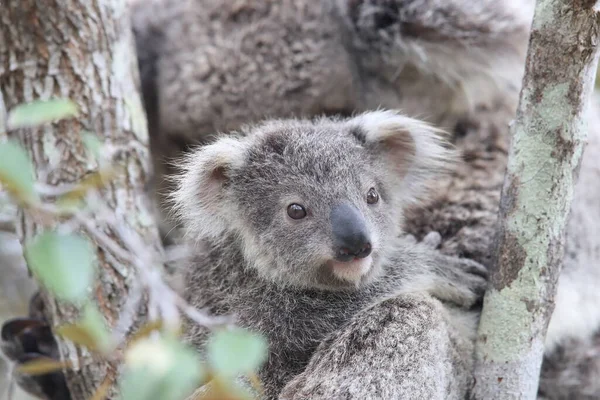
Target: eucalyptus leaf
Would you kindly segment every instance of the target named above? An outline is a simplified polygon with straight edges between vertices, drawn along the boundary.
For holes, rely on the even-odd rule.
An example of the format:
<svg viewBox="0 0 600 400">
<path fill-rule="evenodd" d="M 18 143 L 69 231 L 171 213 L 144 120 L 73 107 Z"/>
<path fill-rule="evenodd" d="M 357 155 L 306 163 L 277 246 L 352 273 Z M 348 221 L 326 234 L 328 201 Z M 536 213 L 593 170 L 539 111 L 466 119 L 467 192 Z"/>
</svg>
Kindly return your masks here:
<svg viewBox="0 0 600 400">
<path fill-rule="evenodd" d="M 78 113 L 78 107 L 74 102 L 68 99 L 37 100 L 29 103 L 22 104 L 17 106 L 9 112 L 7 123 L 9 129 L 38 126 L 42 124 L 76 116 Z"/>
<path fill-rule="evenodd" d="M 89 153 L 97 160 L 100 158 L 100 154 L 103 143 L 98 136 L 90 132 L 84 131 L 82 134 L 82 140 L 84 145 Z"/>
<path fill-rule="evenodd" d="M 61 371 L 65 368 L 70 368 L 71 364 L 68 362 L 59 361 L 46 357 L 41 357 L 24 363 L 18 366 L 17 369 L 20 373 L 31 375 L 42 375 L 54 372 Z"/>
<path fill-rule="evenodd" d="M 82 315 L 79 321 L 75 324 L 69 324 L 60 326 L 56 329 L 58 334 L 63 337 L 72 341 L 73 343 L 84 346 L 93 351 L 107 353 L 111 347 L 111 338 L 103 317 L 97 308 L 93 303 L 88 302 L 84 307 Z"/>
<path fill-rule="evenodd" d="M 83 327 L 89 331 L 95 340 L 96 348 L 101 351 L 109 350 L 111 338 L 106 324 L 104 318 L 96 306 L 92 303 L 87 303 L 84 308 L 82 317 L 80 322 Z"/>
<path fill-rule="evenodd" d="M 53 293 L 57 297 L 63 300 L 74 302 L 79 302 L 85 300 L 89 289 L 92 284 L 95 273 L 95 255 L 93 245 L 86 239 L 81 236 L 73 234 L 63 235 L 53 232 L 44 232 L 25 245 L 25 254 L 29 267 L 40 283 Z"/>
<path fill-rule="evenodd" d="M 116 170 L 112 169 L 105 170 L 101 170 L 93 172 L 89 174 L 79 181 L 77 185 L 70 191 L 62 195 L 59 199 L 59 204 L 63 207 L 67 207 L 76 205 L 76 200 L 81 200 L 86 195 L 89 190 L 100 188 L 111 178 L 116 175 Z"/>
<path fill-rule="evenodd" d="M 5 189 L 12 193 L 16 198 L 26 203 L 38 203 L 39 197 L 34 187 L 35 180 L 33 163 L 24 149 L 15 140 L 8 140 L 0 143 L 0 182 Z"/>
<path fill-rule="evenodd" d="M 200 360 L 194 350 L 182 344 L 174 338 L 168 337 L 161 337 L 157 339 L 146 339 L 138 341 L 129 348 L 125 357 L 125 370 L 120 387 L 121 400 L 157 400 L 164 399 L 175 400 L 186 399 L 202 382 L 205 377 L 205 373 Z"/>
<path fill-rule="evenodd" d="M 257 393 L 253 394 L 247 387 L 241 385 L 237 380 L 233 379 L 221 380 L 223 379 L 213 379 L 206 386 L 202 395 L 202 400 L 253 400 L 263 398 Z"/>
<path fill-rule="evenodd" d="M 92 334 L 89 330 L 82 326 L 78 324 L 66 324 L 56 328 L 56 333 L 60 336 L 64 338 L 69 340 L 77 345 L 85 347 L 92 350 L 96 350 L 96 341 Z"/>
<path fill-rule="evenodd" d="M 261 336 L 242 329 L 237 328 L 232 330 L 225 330 L 214 333 L 210 338 L 208 344 L 208 359 L 210 367 L 217 373 L 224 376 L 246 375 L 256 371 L 266 359 L 268 346 L 266 340 Z"/>
</svg>

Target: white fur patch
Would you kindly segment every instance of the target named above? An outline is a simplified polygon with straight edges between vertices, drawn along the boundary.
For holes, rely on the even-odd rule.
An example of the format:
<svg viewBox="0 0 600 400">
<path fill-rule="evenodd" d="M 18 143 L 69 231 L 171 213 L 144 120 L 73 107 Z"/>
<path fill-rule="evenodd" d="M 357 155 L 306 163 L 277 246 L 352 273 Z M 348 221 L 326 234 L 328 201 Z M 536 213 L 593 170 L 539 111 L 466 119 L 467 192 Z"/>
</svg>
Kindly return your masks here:
<svg viewBox="0 0 600 400">
<path fill-rule="evenodd" d="M 350 282 L 355 283 L 359 283 L 362 277 L 366 275 L 370 270 L 372 266 L 373 260 L 371 256 L 369 256 L 363 259 L 348 262 L 344 262 L 334 261 L 330 262 L 333 274 L 338 278 Z"/>
<path fill-rule="evenodd" d="M 404 115 L 396 111 L 388 110 L 379 110 L 362 114 L 348 121 L 349 124 L 356 125 L 365 130 L 365 139 L 367 143 L 378 143 L 394 137 L 405 137 L 414 143 L 415 155 L 405 155 L 410 158 L 410 164 L 398 190 L 402 195 L 405 203 L 417 203 L 425 197 L 435 180 L 451 170 L 459 160 L 458 154 L 445 139 L 446 132 L 427 123 Z M 395 156 L 401 157 L 402 153 Z"/>
<path fill-rule="evenodd" d="M 232 208 L 227 206 L 227 200 L 224 196 L 220 187 L 221 182 L 215 181 L 211 175 L 212 171 L 220 167 L 235 169 L 242 167 L 247 146 L 244 141 L 233 137 L 222 136 L 219 140 L 212 144 L 200 147 L 197 151 L 183 157 L 179 165 L 182 173 L 174 177 L 178 187 L 171 195 L 173 213 L 183 224 L 185 233 L 194 240 L 208 236 L 216 237 L 228 227 L 230 218 L 227 212 Z"/>
<path fill-rule="evenodd" d="M 546 352 L 552 351 L 558 345 L 567 339 L 574 339 L 585 340 L 600 327 L 600 291 L 596 281 L 590 281 L 587 286 L 577 277 L 573 278 L 564 274 L 560 277 L 556 301 L 556 305 L 547 331 L 545 343 Z"/>
</svg>

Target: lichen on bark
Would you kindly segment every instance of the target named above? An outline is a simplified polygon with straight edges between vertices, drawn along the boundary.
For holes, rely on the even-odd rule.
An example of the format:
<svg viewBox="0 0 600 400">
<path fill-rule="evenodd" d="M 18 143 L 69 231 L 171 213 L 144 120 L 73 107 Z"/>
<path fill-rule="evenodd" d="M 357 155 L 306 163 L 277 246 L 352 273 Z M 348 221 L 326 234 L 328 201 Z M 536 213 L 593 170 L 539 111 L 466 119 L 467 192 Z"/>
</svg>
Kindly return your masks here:
<svg viewBox="0 0 600 400">
<path fill-rule="evenodd" d="M 492 271 L 491 286 L 485 296 L 476 349 L 476 383 L 471 397 L 478 399 L 535 399 L 544 349 L 544 337 L 553 308 L 557 281 L 563 256 L 566 225 L 587 133 L 586 112 L 591 96 L 598 59 L 598 33 L 600 18 L 590 2 L 575 2 L 568 0 L 539 0 L 536 6 L 518 111 L 511 129 L 512 139 L 499 216 L 499 231 L 495 266 Z"/>
</svg>

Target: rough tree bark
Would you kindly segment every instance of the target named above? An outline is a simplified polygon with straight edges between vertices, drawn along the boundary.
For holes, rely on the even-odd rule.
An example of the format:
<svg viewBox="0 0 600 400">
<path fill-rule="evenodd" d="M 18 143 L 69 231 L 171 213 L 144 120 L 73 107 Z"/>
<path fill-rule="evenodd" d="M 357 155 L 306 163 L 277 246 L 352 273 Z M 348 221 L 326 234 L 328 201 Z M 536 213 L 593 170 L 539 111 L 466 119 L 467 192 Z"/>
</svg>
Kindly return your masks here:
<svg viewBox="0 0 600 400">
<path fill-rule="evenodd" d="M 149 247 L 162 248 L 150 208 L 143 195 L 143 188 L 149 173 L 147 126 L 136 84 L 139 76 L 126 2 L 111 0 L 70 0 L 58 1 L 6 0 L 0 8 L 0 115 L 5 116 L 7 111 L 19 103 L 54 97 L 70 98 L 78 104 L 81 113 L 78 118 L 47 125 L 37 129 L 23 129 L 11 132 L 28 150 L 36 165 L 38 179 L 52 185 L 79 181 L 92 167 L 84 155 L 81 132 L 85 130 L 95 133 L 113 145 L 123 147 L 116 158 L 127 173 L 118 176 L 105 190 L 104 200 L 120 221 L 125 221 L 140 233 Z M 133 267 L 105 248 L 98 247 L 97 254 L 100 273 L 93 292 L 101 310 L 109 324 L 114 324 L 134 278 Z M 108 372 L 112 374 L 113 370 L 92 357 L 89 353 L 64 341 L 59 342 L 62 360 L 71 360 L 75 372 L 66 371 L 69 388 L 74 399 L 88 399 Z M 47 315 L 53 325 L 71 322 L 76 316 L 73 308 L 45 296 Z M 18 229 L 21 240 L 26 240 L 40 231 L 40 225 L 27 212 L 19 216 Z M 94 221 L 98 228 L 114 238 L 113 232 L 100 221 Z M 0 132 L 6 131 L 1 124 L 7 118 L 0 118 Z M 141 312 L 137 317 L 139 323 L 145 317 Z"/>
<path fill-rule="evenodd" d="M 511 129 L 512 141 L 500 208 L 498 246 L 496 254 L 496 267 L 492 269 L 491 286 L 486 295 L 477 339 L 475 385 L 472 397 L 478 399 L 535 399 L 544 349 L 544 337 L 553 308 L 557 281 L 564 252 L 565 229 L 582 156 L 587 130 L 585 115 L 593 88 L 597 63 L 600 20 L 594 1 L 577 0 L 537 0 L 517 118 Z"/>
</svg>

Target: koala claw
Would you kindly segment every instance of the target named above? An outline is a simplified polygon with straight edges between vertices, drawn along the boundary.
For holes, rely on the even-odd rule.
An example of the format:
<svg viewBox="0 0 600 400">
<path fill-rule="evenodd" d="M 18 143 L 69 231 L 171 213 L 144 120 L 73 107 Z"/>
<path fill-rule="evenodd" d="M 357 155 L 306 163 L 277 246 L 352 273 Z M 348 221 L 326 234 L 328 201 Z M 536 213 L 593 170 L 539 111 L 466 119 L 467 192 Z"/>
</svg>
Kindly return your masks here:
<svg viewBox="0 0 600 400">
<path fill-rule="evenodd" d="M 35 316 L 30 318 L 24 317 L 11 319 L 2 324 L 0 335 L 0 349 L 14 365 L 19 366 L 34 360 L 44 359 L 55 360 L 59 359 L 58 347 L 50 327 L 45 320 L 39 318 L 40 312 L 36 308 L 39 304 L 39 296 L 35 296 L 31 303 L 30 315 Z M 64 376 L 61 371 L 40 375 L 31 375 L 22 373 L 15 369 L 13 375 L 15 381 L 23 390 L 36 397 L 47 400 L 71 400 Z"/>
<path fill-rule="evenodd" d="M 463 258 L 459 258 L 458 261 L 455 261 L 456 266 L 464 271 L 465 273 L 475 275 L 483 278 L 487 280 L 489 275 L 489 271 L 486 267 L 479 263 L 470 259 Z"/>
<path fill-rule="evenodd" d="M 410 234 L 404 234 L 403 233 L 402 238 L 407 244 L 417 244 L 418 242 L 417 238 L 414 235 Z"/>
<path fill-rule="evenodd" d="M 422 240 L 420 243 L 415 236 L 408 233 L 403 234 L 402 237 L 405 242 L 412 245 L 420 244 L 428 248 L 435 249 L 439 248 L 442 242 L 442 237 L 440 233 L 435 231 L 431 231 Z"/>
<path fill-rule="evenodd" d="M 462 307 L 470 308 L 481 303 L 487 287 L 488 270 L 484 266 L 470 259 L 441 255 L 439 275 L 442 278 L 438 285 L 434 295 L 442 300 L 448 301 Z"/>
<path fill-rule="evenodd" d="M 439 248 L 442 242 L 442 237 L 440 233 L 436 231 L 431 231 L 433 232 L 430 232 L 423 238 L 422 243 L 426 246 L 435 249 Z"/>
</svg>

